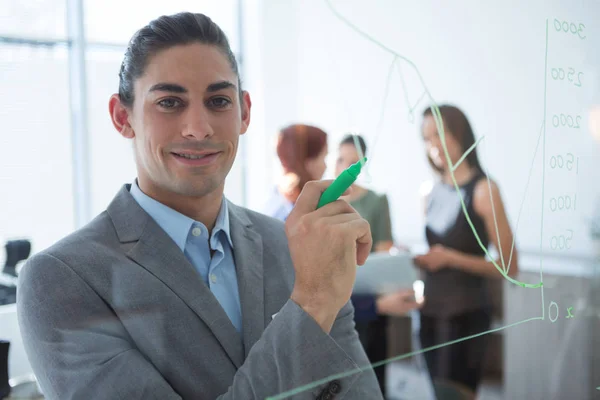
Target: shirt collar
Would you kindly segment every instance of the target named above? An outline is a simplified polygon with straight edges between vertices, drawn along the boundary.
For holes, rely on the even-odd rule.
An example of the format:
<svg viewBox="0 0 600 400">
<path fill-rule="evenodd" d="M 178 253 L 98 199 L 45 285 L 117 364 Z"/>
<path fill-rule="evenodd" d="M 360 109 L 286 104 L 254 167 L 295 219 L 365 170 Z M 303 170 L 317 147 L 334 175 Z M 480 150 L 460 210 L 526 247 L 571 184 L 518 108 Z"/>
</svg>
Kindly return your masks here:
<svg viewBox="0 0 600 400">
<path fill-rule="evenodd" d="M 219 231 L 223 231 L 225 234 L 228 242 L 233 250 L 233 245 L 230 232 L 230 223 L 227 200 L 223 195 L 223 198 L 220 210 L 216 220 L 212 235 L 215 236 Z"/>
<path fill-rule="evenodd" d="M 171 238 L 183 252 L 184 251 L 188 235 L 193 225 L 198 224 L 205 226 L 200 222 L 196 221 L 161 203 L 142 192 L 135 180 L 131 186 L 130 193 L 138 203 L 157 223 Z M 227 201 L 224 196 L 211 237 L 215 237 L 219 231 L 223 231 L 232 249 L 233 245 L 231 238 Z"/>
</svg>

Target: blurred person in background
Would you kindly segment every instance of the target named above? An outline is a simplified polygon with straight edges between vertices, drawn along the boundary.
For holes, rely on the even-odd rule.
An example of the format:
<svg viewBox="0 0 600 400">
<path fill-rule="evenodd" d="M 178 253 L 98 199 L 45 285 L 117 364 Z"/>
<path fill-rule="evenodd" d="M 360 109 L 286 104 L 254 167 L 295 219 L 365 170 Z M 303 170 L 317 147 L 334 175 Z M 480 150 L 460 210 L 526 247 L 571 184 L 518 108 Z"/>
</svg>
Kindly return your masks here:
<svg viewBox="0 0 600 400">
<path fill-rule="evenodd" d="M 482 243 L 487 248 L 491 243 L 502 257 L 496 263 L 501 266 L 506 263 L 509 277 L 518 273 L 518 251 L 511 252 L 513 237 L 498 185 L 486 177 L 481 166 L 475 149 L 456 167 L 453 174 L 460 190 L 460 197 L 453 183 L 451 168 L 475 142 L 474 132 L 465 114 L 455 106 L 443 105 L 439 107 L 445 134 L 445 141 L 452 166 L 448 163 L 431 107 L 424 110 L 421 132 L 425 145 L 427 158 L 437 176 L 437 181 L 424 192 L 425 232 L 430 249 L 427 253 L 415 257 L 415 263 L 424 270 L 424 294 L 427 301 L 421 311 L 420 337 L 422 347 L 426 348 L 487 331 L 491 325 L 491 299 L 487 284 L 488 279 L 502 279 L 502 275 L 486 257 L 464 215 L 460 201 L 462 197 L 469 215 Z M 426 352 L 425 357 L 432 379 L 450 380 L 463 385 L 475 392 L 481 379 L 486 347 L 486 334 L 475 338 Z"/>
<path fill-rule="evenodd" d="M 328 153 L 327 140 L 327 134 L 321 129 L 314 126 L 302 124 L 293 124 L 282 129 L 278 134 L 276 150 L 283 172 L 276 187 L 263 212 L 268 215 L 284 221 L 286 220 L 303 188 L 306 183 L 313 180 L 320 180 L 326 171 L 326 157 Z"/>
<path fill-rule="evenodd" d="M 385 360 L 388 356 L 388 350 L 387 329 L 390 316 L 402 317 L 412 310 L 421 307 L 423 303 L 415 301 L 413 290 L 403 290 L 395 293 L 381 296 L 353 295 L 351 299 L 355 308 L 355 316 L 356 328 L 363 346 L 369 359 L 373 363 Z M 372 252 L 388 252 L 394 247 L 389 204 L 386 194 L 380 194 L 354 183 L 349 195 L 342 197 L 370 224 L 373 240 Z M 335 175 L 339 176 L 345 169 L 367 155 L 367 144 L 362 136 L 349 134 L 344 137 L 339 144 L 335 170 Z M 384 393 L 386 384 L 385 373 L 385 366 L 380 366 L 374 369 L 381 388 Z"/>
<path fill-rule="evenodd" d="M 278 136 L 277 151 L 284 175 L 273 198 L 269 201 L 266 214 L 284 221 L 294 206 L 295 200 L 308 181 L 321 179 L 326 170 L 327 142 L 327 134 L 322 130 L 312 126 L 297 124 L 282 129 Z M 402 316 L 421 305 L 415 301 L 412 289 L 381 296 L 352 295 L 351 300 L 355 308 L 356 330 L 371 364 L 387 358 L 387 316 Z M 371 252 L 388 252 L 393 246 L 389 208 L 386 196 L 377 194 L 354 183 L 349 193 L 340 199 L 347 201 L 370 224 L 373 241 Z M 339 146 L 339 154 L 336 164 L 336 176 L 349 166 L 360 159 L 352 137 L 348 135 Z M 382 392 L 385 393 L 385 366 L 380 366 L 374 369 Z M 366 154 L 366 145 L 363 138 L 359 136 L 363 154 Z"/>
</svg>

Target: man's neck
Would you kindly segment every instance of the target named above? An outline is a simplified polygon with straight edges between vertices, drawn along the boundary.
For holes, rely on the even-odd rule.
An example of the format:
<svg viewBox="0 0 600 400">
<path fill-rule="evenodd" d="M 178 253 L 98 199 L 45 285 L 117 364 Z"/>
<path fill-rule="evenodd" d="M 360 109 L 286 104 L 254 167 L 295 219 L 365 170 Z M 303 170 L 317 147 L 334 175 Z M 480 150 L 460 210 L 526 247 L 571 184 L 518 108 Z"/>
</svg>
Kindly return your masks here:
<svg viewBox="0 0 600 400">
<path fill-rule="evenodd" d="M 210 235 L 215 225 L 222 204 L 224 187 L 222 185 L 211 192 L 204 196 L 193 197 L 182 195 L 172 192 L 157 190 L 148 190 L 138 180 L 138 185 L 141 191 L 155 200 L 194 220 L 202 223 L 208 230 Z"/>
</svg>

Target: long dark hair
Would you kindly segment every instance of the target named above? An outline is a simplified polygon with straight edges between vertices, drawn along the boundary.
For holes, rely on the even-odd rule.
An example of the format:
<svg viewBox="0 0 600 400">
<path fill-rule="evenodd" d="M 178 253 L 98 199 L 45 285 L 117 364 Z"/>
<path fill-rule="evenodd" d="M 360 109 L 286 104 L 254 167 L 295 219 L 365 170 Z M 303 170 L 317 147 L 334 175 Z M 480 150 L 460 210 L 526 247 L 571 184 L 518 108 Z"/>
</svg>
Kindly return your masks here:
<svg viewBox="0 0 600 400">
<path fill-rule="evenodd" d="M 151 57 L 161 50 L 165 50 L 174 46 L 195 43 L 199 43 L 216 46 L 225 56 L 238 79 L 238 86 L 241 94 L 241 83 L 237 63 L 226 36 L 219 26 L 205 15 L 197 13 L 183 12 L 174 15 L 162 16 L 152 21 L 146 26 L 137 31 L 131 39 L 124 57 L 119 74 L 119 96 L 122 103 L 130 108 L 134 102 L 134 81 L 143 75 Z"/>
<path fill-rule="evenodd" d="M 475 143 L 475 136 L 472 128 L 465 114 L 457 107 L 449 105 L 438 106 L 445 128 L 445 134 L 451 134 L 459 143 L 463 154 L 468 149 Z M 479 172 L 483 173 L 483 171 L 475 148 L 467 156 L 465 160 L 470 167 L 474 168 Z M 444 171 L 437 167 L 428 154 L 428 160 L 433 169 L 441 174 Z M 429 107 L 424 110 L 423 115 L 424 118 L 429 116 L 433 117 L 432 107 Z"/>
</svg>

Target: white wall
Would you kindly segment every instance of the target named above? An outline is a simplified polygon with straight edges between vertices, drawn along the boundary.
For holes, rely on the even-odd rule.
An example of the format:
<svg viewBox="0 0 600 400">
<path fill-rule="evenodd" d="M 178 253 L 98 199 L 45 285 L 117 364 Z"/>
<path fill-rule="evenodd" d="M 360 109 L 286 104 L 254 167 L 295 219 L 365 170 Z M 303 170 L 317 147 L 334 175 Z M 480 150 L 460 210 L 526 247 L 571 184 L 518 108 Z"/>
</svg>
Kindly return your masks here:
<svg viewBox="0 0 600 400">
<path fill-rule="evenodd" d="M 600 146 L 593 142 L 588 130 L 587 116 L 592 105 L 600 103 L 600 88 L 598 77 L 600 34 L 600 4 L 596 2 L 547 2 L 539 0 L 526 3 L 511 1 L 494 4 L 469 1 L 455 1 L 451 4 L 432 0 L 417 2 L 382 0 L 367 2 L 360 0 L 335 0 L 331 3 L 344 16 L 384 45 L 413 62 L 437 103 L 450 102 L 462 108 L 470 119 L 478 137 L 486 136 L 478 149 L 484 167 L 500 185 L 512 224 L 515 229 L 522 199 L 524 204 L 517 231 L 518 245 L 524 251 L 539 252 L 542 215 L 542 193 L 543 139 L 534 158 L 544 112 L 546 18 L 549 18 L 545 195 L 543 247 L 549 250 L 551 237 L 571 229 L 575 232 L 569 255 L 590 255 L 592 251 L 586 223 L 600 194 Z M 280 126 L 297 121 L 317 124 L 331 134 L 330 152 L 334 152 L 341 135 L 349 130 L 362 131 L 371 145 L 369 176 L 363 181 L 376 190 L 388 193 L 391 202 L 395 236 L 398 241 L 411 244 L 424 241 L 418 192 L 422 182 L 431 178 L 419 133 L 420 114 L 428 102 L 424 100 L 415 109 L 414 123 L 408 117 L 408 104 L 414 105 L 424 90 L 415 71 L 404 61 L 399 62 L 407 85 L 408 103 L 397 70 L 393 74 L 381 131 L 374 147 L 392 55 L 358 34 L 334 16 L 324 0 L 264 0 L 260 32 L 262 43 L 265 129 L 268 136 L 270 167 L 262 172 L 273 183 L 277 164 L 272 141 Z M 579 156 L 579 173 L 551 170 L 549 164 L 551 156 L 568 152 Z M 581 88 L 552 80 L 550 69 L 556 66 L 584 71 Z M 577 192 L 577 212 L 551 212 L 548 207 L 551 196 Z M 552 23 L 555 17 L 585 24 L 585 39 L 555 32 Z M 581 130 L 557 129 L 551 126 L 554 112 L 582 115 Z M 525 191 L 532 163 L 531 183 Z M 252 52 L 249 48 L 247 60 L 251 62 Z"/>
</svg>

